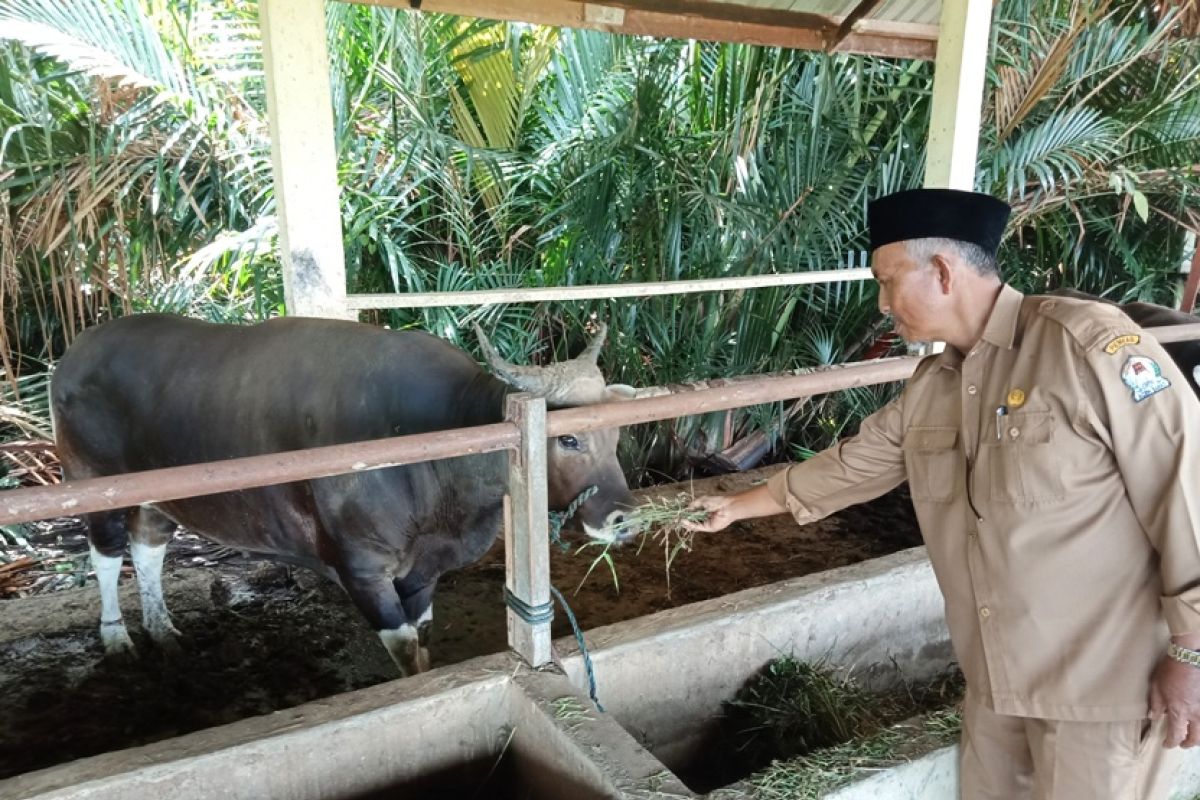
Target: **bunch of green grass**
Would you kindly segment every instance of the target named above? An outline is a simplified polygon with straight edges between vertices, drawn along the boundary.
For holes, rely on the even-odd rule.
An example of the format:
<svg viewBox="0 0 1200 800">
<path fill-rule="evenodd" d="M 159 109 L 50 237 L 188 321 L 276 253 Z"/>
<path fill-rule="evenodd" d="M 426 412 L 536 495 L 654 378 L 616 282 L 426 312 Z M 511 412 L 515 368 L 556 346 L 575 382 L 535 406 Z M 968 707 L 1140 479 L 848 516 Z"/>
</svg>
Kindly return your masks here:
<svg viewBox="0 0 1200 800">
<path fill-rule="evenodd" d="M 955 740 L 961 725 L 957 704 L 964 690 L 961 674 L 954 670 L 925 685 L 906 685 L 882 694 L 869 692 L 859 684 L 850 671 L 821 663 L 809 664 L 788 656 L 771 662 L 727 704 L 726 719 L 732 746 L 743 764 L 771 764 L 750 779 L 758 798 L 814 798 L 869 771 L 891 767 Z"/>
<path fill-rule="evenodd" d="M 786 760 L 777 761 L 748 781 L 755 789 L 755 797 L 765 800 L 814 800 L 869 773 L 897 766 L 934 749 L 950 745 L 957 740 L 961 726 L 961 716 L 955 708 L 936 711 L 922 717 L 877 730 L 870 734 Z"/>
<path fill-rule="evenodd" d="M 675 559 L 681 551 L 691 551 L 696 532 L 685 527 L 686 522 L 703 522 L 710 514 L 706 510 L 691 508 L 694 498 L 686 493 L 680 493 L 673 498 L 661 498 L 649 501 L 639 506 L 631 516 L 631 522 L 642 530 L 638 550 L 638 555 L 649 540 L 661 547 L 664 555 L 664 569 L 668 598 L 671 593 L 670 570 Z"/>
<path fill-rule="evenodd" d="M 743 687 L 727 707 L 726 714 L 738 729 L 739 748 L 749 754 L 760 753 L 763 760 L 825 748 L 847 741 L 868 728 L 881 712 L 880 703 L 888 701 L 868 692 L 853 679 L 849 672 L 820 663 L 813 664 L 784 656 L 769 663 Z"/>
<path fill-rule="evenodd" d="M 670 571 L 674 561 L 680 552 L 691 550 L 696 532 L 685 528 L 685 522 L 701 522 L 707 518 L 709 512 L 691 508 L 694 499 L 691 495 L 681 492 L 673 498 L 662 498 L 651 500 L 640 505 L 627 517 L 627 524 L 641 530 L 637 552 L 638 556 L 649 541 L 662 548 L 664 556 L 664 566 L 668 598 L 671 592 Z M 577 553 L 589 548 L 600 548 L 576 590 L 580 588 L 597 566 L 603 562 L 608 566 L 615 587 L 619 590 L 619 580 L 615 564 L 611 554 L 612 542 L 590 541 L 578 548 Z"/>
</svg>

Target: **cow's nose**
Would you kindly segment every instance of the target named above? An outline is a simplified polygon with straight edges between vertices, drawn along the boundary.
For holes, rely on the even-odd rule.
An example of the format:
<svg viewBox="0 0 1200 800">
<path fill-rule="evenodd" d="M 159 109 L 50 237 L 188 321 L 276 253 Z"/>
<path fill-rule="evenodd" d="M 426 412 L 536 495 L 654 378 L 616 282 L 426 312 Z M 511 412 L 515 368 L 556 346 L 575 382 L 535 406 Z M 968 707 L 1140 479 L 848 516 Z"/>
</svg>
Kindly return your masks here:
<svg viewBox="0 0 1200 800">
<path fill-rule="evenodd" d="M 625 511 L 614 511 L 608 515 L 605 521 L 605 527 L 612 532 L 614 539 L 618 541 L 630 538 L 638 532 L 638 527 L 632 520 Z"/>
</svg>

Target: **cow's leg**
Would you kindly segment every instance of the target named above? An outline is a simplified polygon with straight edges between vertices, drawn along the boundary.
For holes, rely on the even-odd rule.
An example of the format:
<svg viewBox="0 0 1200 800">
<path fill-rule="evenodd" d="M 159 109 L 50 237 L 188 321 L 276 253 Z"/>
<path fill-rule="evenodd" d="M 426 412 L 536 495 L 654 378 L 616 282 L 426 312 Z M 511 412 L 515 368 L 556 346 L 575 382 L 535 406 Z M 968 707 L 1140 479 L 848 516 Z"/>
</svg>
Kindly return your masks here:
<svg viewBox="0 0 1200 800">
<path fill-rule="evenodd" d="M 395 589 L 401 600 L 406 616 L 410 620 L 416 620 L 417 636 L 417 658 L 421 671 L 426 671 L 430 668 L 429 641 L 432 624 L 432 601 L 437 579 L 428 579 L 410 574 L 404 578 L 394 580 Z"/>
<path fill-rule="evenodd" d="M 131 517 L 131 552 L 137 578 L 145 630 L 158 645 L 169 651 L 179 651 L 178 639 L 181 633 L 173 626 L 164 598 L 162 584 L 162 569 L 166 548 L 177 525 L 162 513 L 144 506 L 137 509 Z"/>
<path fill-rule="evenodd" d="M 100 637 L 107 655 L 132 655 L 136 652 L 123 621 L 119 601 L 119 580 L 125 547 L 128 540 L 128 518 L 131 512 L 128 508 L 116 511 L 88 514 L 86 518 L 91 558 L 101 596 Z"/>
<path fill-rule="evenodd" d="M 374 628 L 403 676 L 407 677 L 428 669 L 427 659 L 423 666 L 421 658 L 418 628 L 407 615 L 391 579 L 385 574 L 352 574 L 344 570 L 339 570 L 339 579 L 356 606 Z"/>
</svg>

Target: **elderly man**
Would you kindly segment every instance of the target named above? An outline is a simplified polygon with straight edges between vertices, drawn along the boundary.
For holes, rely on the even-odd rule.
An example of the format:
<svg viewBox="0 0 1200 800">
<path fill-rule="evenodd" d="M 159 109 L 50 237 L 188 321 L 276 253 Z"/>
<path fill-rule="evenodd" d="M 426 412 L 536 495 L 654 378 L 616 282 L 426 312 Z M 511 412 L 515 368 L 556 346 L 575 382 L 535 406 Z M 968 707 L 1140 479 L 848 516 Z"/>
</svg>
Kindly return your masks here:
<svg viewBox="0 0 1200 800">
<path fill-rule="evenodd" d="M 1200 744 L 1200 406 L 1181 373 L 1159 345 L 1113 306 L 1074 299 L 1025 296 L 1001 282 L 994 256 L 1010 209 L 986 195 L 946 190 L 913 190 L 885 196 L 869 205 L 868 218 L 880 306 L 908 342 L 945 341 L 945 352 L 923 359 L 899 398 L 865 420 L 858 434 L 740 495 L 701 497 L 696 504 L 711 513 L 699 530 L 720 530 L 736 520 L 790 511 L 801 525 L 885 493 L 906 479 L 945 605 L 952 641 L 967 682 L 960 764 L 964 800 L 1127 800 L 1167 797 L 1178 749 Z"/>
</svg>

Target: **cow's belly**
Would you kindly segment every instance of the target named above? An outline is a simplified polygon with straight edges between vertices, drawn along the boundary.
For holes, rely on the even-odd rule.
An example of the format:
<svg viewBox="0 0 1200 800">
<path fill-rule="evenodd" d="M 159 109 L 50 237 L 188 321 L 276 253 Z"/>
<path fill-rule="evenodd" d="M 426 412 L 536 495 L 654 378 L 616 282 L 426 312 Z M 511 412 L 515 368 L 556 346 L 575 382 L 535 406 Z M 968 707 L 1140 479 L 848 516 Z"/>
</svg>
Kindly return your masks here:
<svg viewBox="0 0 1200 800">
<path fill-rule="evenodd" d="M 182 526 L 214 542 L 247 552 L 275 558 L 321 570 L 318 525 L 311 512 L 289 500 L 300 491 L 288 486 L 283 486 L 226 493 L 157 504 L 156 508 Z"/>
</svg>

